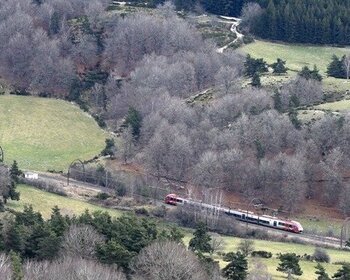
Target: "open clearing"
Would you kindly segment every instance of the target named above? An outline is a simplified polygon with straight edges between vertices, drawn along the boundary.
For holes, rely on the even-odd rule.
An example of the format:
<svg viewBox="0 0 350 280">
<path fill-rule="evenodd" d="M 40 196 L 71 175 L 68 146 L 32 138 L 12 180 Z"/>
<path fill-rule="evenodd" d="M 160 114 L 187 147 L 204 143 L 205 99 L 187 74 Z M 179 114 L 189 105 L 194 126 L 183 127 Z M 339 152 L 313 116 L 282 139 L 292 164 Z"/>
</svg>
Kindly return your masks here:
<svg viewBox="0 0 350 280">
<path fill-rule="evenodd" d="M 325 103 L 314 107 L 317 109 L 335 111 L 344 112 L 348 112 L 350 109 L 350 100 L 340 100 L 342 101 L 331 102 Z"/>
<path fill-rule="evenodd" d="M 241 48 L 242 51 L 250 54 L 254 57 L 262 57 L 269 63 L 274 63 L 278 57 L 286 61 L 286 66 L 293 71 L 299 71 L 304 66 L 312 67 L 316 64 L 322 74 L 326 73 L 327 66 L 330 62 L 333 54 L 340 56 L 346 54 L 350 54 L 350 48 L 341 48 L 331 47 L 315 46 L 299 45 L 275 43 L 264 41 L 257 41 Z"/>
<path fill-rule="evenodd" d="M 75 199 L 58 195 L 37 189 L 36 188 L 24 185 L 18 185 L 17 188 L 20 193 L 20 201 L 9 201 L 6 206 L 15 210 L 19 211 L 23 209 L 25 205 L 32 205 L 34 210 L 40 212 L 44 218 L 49 218 L 51 214 L 51 210 L 54 206 L 58 206 L 61 210 L 61 213 L 65 215 L 81 214 L 88 208 L 90 212 L 97 211 L 107 211 L 111 216 L 116 217 L 121 216 L 123 212 L 118 210 L 106 208 L 94 205 L 90 203 Z"/>
<path fill-rule="evenodd" d="M 43 98 L 22 96 L 5 95 L 0 97 L 0 144 L 4 150 L 5 158 L 5 163 L 10 163 L 14 160 L 17 160 L 20 168 L 33 170 L 44 171 L 51 169 L 58 171 L 67 169 L 69 164 L 74 160 L 78 158 L 83 160 L 87 160 L 99 154 L 104 147 L 105 133 L 98 126 L 93 118 L 79 109 L 77 106 L 65 101 L 60 100 Z"/>
<path fill-rule="evenodd" d="M 35 210 L 41 212 L 45 218 L 50 217 L 51 209 L 56 205 L 61 209 L 63 214 L 79 214 L 88 209 L 91 211 L 99 210 L 106 211 L 115 217 L 119 217 L 124 212 L 105 208 L 93 205 L 89 203 L 65 197 L 43 191 L 24 185 L 19 185 L 17 189 L 21 192 L 21 197 L 20 201 L 11 201 L 6 205 L 11 208 L 18 210 L 23 209 L 24 205 L 28 205 L 31 204 Z M 311 245 L 304 245 L 289 243 L 275 242 L 260 240 L 254 240 L 254 246 L 255 250 L 264 250 L 273 253 L 273 259 L 259 259 L 267 266 L 269 273 L 273 275 L 273 279 L 284 279 L 282 273 L 276 271 L 278 264 L 277 254 L 280 253 L 293 252 L 300 255 L 307 254 L 313 255 L 315 247 Z M 333 275 L 335 271 L 339 269 L 340 265 L 334 265 L 333 262 L 345 261 L 350 262 L 350 252 L 341 251 L 337 250 L 327 249 L 331 259 L 331 263 L 324 265 L 329 273 L 329 274 Z M 299 279 L 309 280 L 310 279 L 315 279 L 314 268 L 317 263 L 313 262 L 301 261 L 301 266 L 304 273 Z M 236 251 L 238 245 L 241 240 L 240 238 L 226 236 L 222 236 L 224 242 L 224 246 L 222 251 L 227 252 Z M 192 235 L 188 229 L 184 229 L 185 235 L 184 241 L 187 245 Z M 221 258 L 215 255 L 215 258 L 220 261 L 221 267 L 225 266 L 225 262 L 223 262 Z"/>
<path fill-rule="evenodd" d="M 293 76 L 305 66 L 311 68 L 315 65 L 317 66 L 324 78 L 323 81 L 325 91 L 330 92 L 343 92 L 350 91 L 350 81 L 346 81 L 345 79 L 336 79 L 331 77 L 327 77 L 326 74 L 327 67 L 331 60 L 333 53 L 339 57 L 345 54 L 350 54 L 350 48 L 341 48 L 321 46 L 296 45 L 290 44 L 276 43 L 256 40 L 254 43 L 246 45 L 238 50 L 251 55 L 256 58 L 262 58 L 270 64 L 275 62 L 278 57 L 286 61 L 286 65 L 290 70 L 287 75 L 291 77 Z M 265 81 L 262 79 L 263 84 L 279 83 L 284 79 L 279 76 L 269 76 L 269 81 Z"/>
<path fill-rule="evenodd" d="M 277 253 L 295 253 L 301 256 L 305 254 L 313 255 L 316 246 L 290 243 L 277 242 L 260 240 L 254 240 L 254 250 L 261 250 L 271 252 L 274 256 L 270 259 L 259 258 L 259 260 L 267 266 L 268 272 L 272 275 L 273 279 L 286 279 L 285 274 L 276 271 L 279 261 L 277 258 Z M 342 265 L 335 265 L 334 262 L 350 262 L 350 252 L 330 249 L 326 249 L 330 257 L 330 264 L 323 264 L 330 276 L 332 276 Z M 296 279 L 306 280 L 315 279 L 315 270 L 316 262 L 304 261 L 300 261 L 301 268 L 304 274 Z M 224 243 L 222 252 L 236 252 L 238 245 L 242 239 L 240 238 L 226 236 L 222 236 Z M 224 267 L 226 264 L 221 258 L 215 255 L 215 259 L 219 261 L 221 267 Z M 186 245 L 192 237 L 191 233 L 187 233 L 184 240 Z"/>
</svg>

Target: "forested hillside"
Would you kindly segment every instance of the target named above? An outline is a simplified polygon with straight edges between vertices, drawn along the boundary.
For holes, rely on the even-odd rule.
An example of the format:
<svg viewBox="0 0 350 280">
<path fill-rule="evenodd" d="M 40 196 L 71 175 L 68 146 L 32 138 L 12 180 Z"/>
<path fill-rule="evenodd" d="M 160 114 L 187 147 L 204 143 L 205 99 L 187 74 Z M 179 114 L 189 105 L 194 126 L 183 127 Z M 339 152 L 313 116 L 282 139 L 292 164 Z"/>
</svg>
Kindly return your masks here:
<svg viewBox="0 0 350 280">
<path fill-rule="evenodd" d="M 178 10 L 195 10 L 199 11 L 201 8 L 208 12 L 221 15 L 240 16 L 245 5 L 251 2 L 258 3 L 263 9 L 251 30 L 256 35 L 262 38 L 291 42 L 321 44 L 336 44 L 343 45 L 350 44 L 350 0 L 307 0 L 303 1 L 293 0 L 215 0 L 173 0 Z M 164 3 L 164 0 L 153 0 L 152 5 Z"/>
<path fill-rule="evenodd" d="M 291 42 L 323 44 L 350 44 L 350 0 L 310 0 L 298 1 L 299 0 L 276 1 L 270 0 L 267 5 L 262 1 L 258 1 L 265 10 L 261 16 L 261 21 L 253 28 L 253 32 L 257 35 L 263 38 L 273 39 Z"/>
<path fill-rule="evenodd" d="M 257 87 L 240 88 L 243 75 L 250 77 L 269 70 L 263 61 L 245 58 L 238 52 L 228 50 L 222 54 L 217 52 L 212 42 L 204 40 L 194 26 L 178 16 L 169 2 L 158 9 L 157 13 L 139 12 L 122 16 L 117 13 L 107 13 L 108 2 L 100 1 L 87 2 L 78 0 L 67 3 L 56 0 L 48 0 L 43 3 L 30 3 L 23 0 L 15 3 L 7 1 L 1 9 L 0 32 L 4 39 L 1 49 L 0 58 L 1 63 L 0 74 L 16 93 L 58 97 L 76 101 L 84 109 L 93 113 L 102 125 L 119 133 L 117 156 L 125 162 L 138 162 L 150 173 L 159 178 L 163 177 L 190 183 L 206 188 L 219 187 L 248 195 L 252 193 L 265 199 L 267 204 L 273 202 L 291 211 L 298 210 L 298 204 L 307 198 L 316 196 L 325 203 L 349 213 L 348 200 L 349 187 L 343 179 L 350 154 L 348 147 L 350 115 L 329 115 L 304 128 L 296 116 L 295 108 L 322 102 L 324 95 L 317 71 L 305 69 L 303 74 L 283 85 L 275 92 Z M 191 103 L 198 93 L 210 96 L 203 104 Z"/>
</svg>

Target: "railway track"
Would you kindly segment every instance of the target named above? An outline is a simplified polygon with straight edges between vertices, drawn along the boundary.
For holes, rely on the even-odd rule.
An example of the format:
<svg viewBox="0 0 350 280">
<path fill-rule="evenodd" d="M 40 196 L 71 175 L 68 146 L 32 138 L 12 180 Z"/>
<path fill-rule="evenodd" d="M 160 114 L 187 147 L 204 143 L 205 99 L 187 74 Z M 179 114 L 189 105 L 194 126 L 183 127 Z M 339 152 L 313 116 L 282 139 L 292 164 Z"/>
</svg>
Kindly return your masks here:
<svg viewBox="0 0 350 280">
<path fill-rule="evenodd" d="M 242 221 L 236 220 L 240 226 L 252 229 L 253 228 L 265 231 L 268 234 L 286 238 L 291 240 L 296 239 L 308 243 L 313 243 L 311 244 L 326 246 L 340 248 L 340 239 L 333 237 L 328 237 L 305 233 L 298 234 L 281 230 L 254 224 L 248 223 Z M 70 188 L 81 188 L 87 191 L 102 192 L 114 193 L 114 190 L 103 187 L 98 186 L 93 184 L 70 179 Z M 47 180 L 56 182 L 58 186 L 61 186 L 63 190 L 67 188 L 67 178 L 60 174 L 51 173 L 43 172 L 37 172 L 41 180 Z M 163 201 L 158 201 L 157 205 L 164 205 Z"/>
</svg>

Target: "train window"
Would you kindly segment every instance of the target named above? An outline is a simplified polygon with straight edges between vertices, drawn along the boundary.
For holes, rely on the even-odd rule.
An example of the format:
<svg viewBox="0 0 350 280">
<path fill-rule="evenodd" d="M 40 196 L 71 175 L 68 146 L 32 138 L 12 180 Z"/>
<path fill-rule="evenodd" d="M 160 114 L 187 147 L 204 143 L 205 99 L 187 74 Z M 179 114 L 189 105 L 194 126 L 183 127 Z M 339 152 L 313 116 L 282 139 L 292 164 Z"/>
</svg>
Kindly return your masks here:
<svg viewBox="0 0 350 280">
<path fill-rule="evenodd" d="M 281 222 L 279 222 L 278 225 L 283 226 L 285 226 L 285 223 Z"/>
</svg>

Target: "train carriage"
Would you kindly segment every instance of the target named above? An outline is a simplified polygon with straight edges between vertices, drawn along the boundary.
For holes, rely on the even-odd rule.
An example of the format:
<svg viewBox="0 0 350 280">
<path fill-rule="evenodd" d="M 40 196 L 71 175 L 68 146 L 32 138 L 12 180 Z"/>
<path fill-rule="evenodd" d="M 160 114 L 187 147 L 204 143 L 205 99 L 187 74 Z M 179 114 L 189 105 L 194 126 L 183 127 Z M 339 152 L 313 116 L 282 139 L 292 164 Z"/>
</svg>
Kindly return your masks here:
<svg viewBox="0 0 350 280">
<path fill-rule="evenodd" d="M 264 215 L 260 216 L 251 212 L 239 209 L 237 210 L 221 207 L 214 206 L 209 204 L 199 202 L 186 199 L 179 197 L 175 194 L 168 194 L 165 198 L 165 203 L 172 205 L 187 204 L 197 206 L 197 205 L 203 208 L 214 209 L 222 212 L 229 216 L 231 216 L 238 220 L 247 222 L 263 226 L 265 226 L 282 230 L 297 233 L 302 233 L 303 229 L 302 225 L 298 222 L 293 220 L 279 219 L 280 218 Z"/>
</svg>

